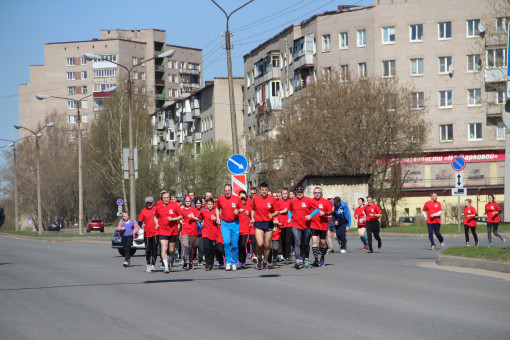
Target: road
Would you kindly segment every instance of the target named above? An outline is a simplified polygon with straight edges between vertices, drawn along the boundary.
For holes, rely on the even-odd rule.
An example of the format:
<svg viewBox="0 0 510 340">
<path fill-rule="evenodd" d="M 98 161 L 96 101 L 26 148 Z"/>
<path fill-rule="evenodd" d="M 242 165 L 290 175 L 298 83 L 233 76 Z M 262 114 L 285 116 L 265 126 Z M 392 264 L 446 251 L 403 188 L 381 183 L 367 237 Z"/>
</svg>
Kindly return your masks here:
<svg viewBox="0 0 510 340">
<path fill-rule="evenodd" d="M 436 251 L 427 250 L 428 240 L 385 238 L 380 252 L 368 254 L 361 250 L 359 241 L 349 240 L 349 253 L 344 255 L 336 253 L 326 256 L 328 266 L 298 271 L 289 266 L 263 271 L 251 269 L 228 272 L 221 270 L 207 272 L 203 270 L 145 273 L 145 257 L 134 256 L 131 267 L 122 268 L 122 260 L 108 243 L 79 241 L 54 242 L 23 240 L 0 237 L 0 339 L 167 339 L 171 338 L 192 339 L 405 339 L 510 339 L 510 276 L 495 277 L 466 273 L 437 269 L 434 264 Z M 447 240 L 449 245 L 461 245 L 463 240 Z"/>
</svg>

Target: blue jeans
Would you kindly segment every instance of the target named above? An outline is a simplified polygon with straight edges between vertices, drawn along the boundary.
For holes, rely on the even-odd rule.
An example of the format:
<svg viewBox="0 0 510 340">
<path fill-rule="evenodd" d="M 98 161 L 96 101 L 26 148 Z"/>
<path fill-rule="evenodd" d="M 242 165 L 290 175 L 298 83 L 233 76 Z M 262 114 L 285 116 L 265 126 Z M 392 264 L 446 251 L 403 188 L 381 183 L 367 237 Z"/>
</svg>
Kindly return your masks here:
<svg viewBox="0 0 510 340">
<path fill-rule="evenodd" d="M 340 226 L 335 226 L 337 239 L 340 241 L 341 245 L 341 249 L 345 250 L 346 248 L 347 241 L 346 234 L 346 225 L 341 225 L 343 226 L 338 225 Z"/>
<path fill-rule="evenodd" d="M 238 265 L 237 264 L 239 248 L 239 240 L 240 224 L 238 220 L 231 222 L 221 220 L 221 229 L 224 245 L 224 249 L 226 260 L 226 264 Z"/>
<path fill-rule="evenodd" d="M 309 259 L 310 245 L 311 232 L 310 228 L 302 229 L 297 228 L 293 227 L 292 229 L 293 231 L 295 243 L 295 257 L 297 261 L 301 256 L 306 259 Z"/>
</svg>

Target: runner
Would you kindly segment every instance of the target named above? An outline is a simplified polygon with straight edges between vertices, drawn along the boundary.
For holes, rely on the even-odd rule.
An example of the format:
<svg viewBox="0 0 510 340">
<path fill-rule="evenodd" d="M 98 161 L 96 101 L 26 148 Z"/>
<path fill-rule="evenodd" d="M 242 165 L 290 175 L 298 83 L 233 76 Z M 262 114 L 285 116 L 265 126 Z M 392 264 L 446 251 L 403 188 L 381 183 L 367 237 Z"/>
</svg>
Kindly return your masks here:
<svg viewBox="0 0 510 340">
<path fill-rule="evenodd" d="M 296 259 L 294 267 L 299 270 L 303 264 L 306 269 L 310 268 L 309 259 L 310 246 L 309 244 L 311 235 L 310 226 L 310 220 L 313 216 L 311 215 L 313 211 L 311 199 L 304 196 L 304 188 L 300 186 L 296 188 L 296 197 L 292 199 L 289 205 L 289 217 L 288 224 L 292 225 L 295 243 L 295 259 Z"/>
<path fill-rule="evenodd" d="M 170 249 L 170 266 L 173 266 L 175 251 L 175 245 L 178 239 L 180 225 L 178 221 L 182 220 L 183 218 L 181 210 L 178 204 L 170 201 L 170 193 L 163 193 L 163 204 L 156 207 L 154 219 L 155 219 L 156 229 L 159 229 L 159 235 L 161 246 L 161 252 L 163 259 L 165 273 L 169 273 L 170 269 L 168 259 L 167 249 Z"/>
<path fill-rule="evenodd" d="M 141 211 L 139 216 L 138 221 L 139 226 L 144 228 L 144 239 L 146 251 L 146 263 L 147 265 L 146 272 L 155 272 L 155 265 L 158 253 L 158 241 L 157 230 L 155 229 L 154 216 L 155 212 L 154 201 L 153 197 L 146 197 L 145 200 L 146 205 Z"/>
<path fill-rule="evenodd" d="M 269 257 L 273 227 L 274 227 L 272 219 L 279 214 L 276 200 L 268 194 L 268 185 L 265 183 L 260 183 L 260 195 L 254 196 L 251 209 L 251 222 L 254 223 L 255 231 L 256 245 L 258 257 L 257 268 L 258 270 L 267 269 L 267 261 Z M 262 263 L 263 258 L 264 262 Z"/>
<path fill-rule="evenodd" d="M 437 194 L 432 192 L 431 196 L 431 200 L 426 202 L 422 210 L 423 216 L 427 219 L 427 223 L 429 238 L 431 245 L 430 249 L 432 250 L 436 249 L 433 235 L 435 234 L 438 239 L 440 243 L 441 248 L 445 247 L 444 246 L 444 241 L 443 237 L 440 232 L 441 221 L 442 209 L 441 203 L 437 201 Z"/>
<path fill-rule="evenodd" d="M 290 204 L 289 193 L 288 189 L 284 188 L 281 192 L 281 198 L 278 202 L 278 210 L 280 211 L 280 215 L 278 216 L 278 220 L 281 225 L 280 226 L 281 231 L 280 242 L 284 259 L 286 265 L 289 264 L 291 255 L 293 234 L 292 231 L 292 227 L 288 223 L 288 209 Z"/>
<path fill-rule="evenodd" d="M 219 228 L 216 222 L 216 211 L 214 207 L 214 199 L 211 197 L 206 199 L 206 209 L 201 211 L 199 217 L 202 222 L 203 227 L 202 232 L 202 238 L 204 247 L 205 259 L 205 270 L 208 271 L 213 270 L 214 266 L 214 260 L 216 243 L 217 237 L 218 239 Z"/>
<path fill-rule="evenodd" d="M 187 270 L 193 270 L 194 266 L 193 264 L 195 244 L 197 240 L 198 233 L 197 222 L 199 218 L 200 213 L 197 208 L 191 205 L 193 199 L 189 196 L 186 196 L 184 202 L 184 207 L 182 210 L 183 218 L 183 225 L 181 231 L 182 246 L 183 260 L 183 264 L 182 269 Z"/>
<path fill-rule="evenodd" d="M 463 216 L 464 214 L 464 225 L 466 242 L 465 246 L 470 246 L 469 239 L 469 229 L 471 229 L 471 232 L 475 241 L 475 247 L 479 246 L 478 237 L 476 231 L 476 220 L 475 218 L 477 215 L 476 209 L 471 205 L 472 201 L 471 199 L 465 199 L 465 206 Z"/>
<path fill-rule="evenodd" d="M 488 202 L 485 206 L 485 213 L 487 216 L 487 230 L 489 245 L 489 247 L 492 247 L 492 237 L 491 233 L 493 228 L 494 237 L 495 236 L 499 237 L 504 244 L 506 241 L 502 234 L 498 234 L 499 218 L 499 214 L 501 213 L 501 209 L 496 202 L 493 194 L 488 194 Z"/>
<path fill-rule="evenodd" d="M 122 238 L 122 244 L 124 252 L 125 262 L 124 260 L 123 266 L 126 267 L 130 265 L 130 261 L 131 253 L 130 255 L 131 246 L 133 242 L 133 237 L 136 237 L 138 232 L 138 224 L 136 224 L 134 220 L 130 219 L 129 212 L 123 212 L 122 218 L 119 222 L 117 229 L 120 233 Z"/>
<path fill-rule="evenodd" d="M 202 266 L 204 258 L 203 246 L 202 233 L 202 225 L 200 221 L 197 221 L 197 228 L 198 232 L 197 241 L 195 244 L 195 254 L 198 254 L 198 266 Z M 195 206 L 199 212 L 205 209 L 202 198 L 198 197 L 195 200 Z"/>
<path fill-rule="evenodd" d="M 328 229 L 328 218 L 333 212 L 333 206 L 330 201 L 324 198 L 320 187 L 315 187 L 313 191 L 314 197 L 311 201 L 316 215 L 311 220 L 312 249 L 315 260 L 312 265 L 315 267 L 324 266 L 325 264 L 325 257 L 328 249 L 326 240 Z M 320 240 L 320 250 L 319 247 L 319 238 Z M 320 256 L 320 262 L 319 259 L 319 254 Z"/>
<path fill-rule="evenodd" d="M 365 202 L 364 198 L 360 197 L 358 200 L 358 206 L 355 210 L 354 212 L 354 216 L 357 222 L 358 228 L 358 234 L 363 245 L 363 250 L 368 249 L 368 244 L 367 239 L 365 235 L 366 231 L 366 220 L 364 210 L 364 202 Z"/>
<path fill-rule="evenodd" d="M 334 198 L 334 203 L 333 220 L 335 224 L 336 238 L 339 243 L 340 247 L 340 253 L 345 254 L 346 252 L 347 240 L 346 233 L 350 228 L 351 223 L 351 219 L 350 210 L 346 202 L 341 200 L 338 196 Z"/>
<path fill-rule="evenodd" d="M 226 270 L 228 271 L 237 269 L 237 265 L 239 248 L 239 240 L 240 224 L 238 215 L 244 212 L 244 209 L 241 201 L 238 196 L 232 195 L 232 186 L 229 184 L 224 184 L 224 196 L 219 197 L 216 205 L 217 219 L 220 219 L 221 214 L 221 229 L 224 245 L 224 249 L 226 257 Z"/>
<path fill-rule="evenodd" d="M 239 191 L 239 197 L 243 205 L 244 212 L 239 215 L 240 228 L 239 245 L 239 254 L 238 258 L 239 266 L 242 270 L 246 268 L 247 246 L 248 241 L 250 234 L 250 210 L 246 203 L 247 198 L 244 190 Z"/>
<path fill-rule="evenodd" d="M 382 215 L 382 211 L 378 205 L 373 202 L 373 196 L 367 196 L 367 204 L 364 209 L 365 209 L 366 223 L 366 228 L 367 232 L 369 249 L 368 253 L 373 253 L 372 240 L 372 233 L 374 234 L 374 238 L 378 241 L 378 248 L 380 249 L 382 246 L 382 242 L 379 233 L 380 230 L 379 219 Z"/>
<path fill-rule="evenodd" d="M 280 247 L 281 227 L 282 223 L 279 222 L 279 220 L 278 216 L 281 216 L 279 215 L 278 215 L 273 218 L 273 225 L 274 225 L 272 234 L 271 243 L 271 251 L 267 262 L 269 263 L 272 262 L 272 267 L 277 269 L 278 265 L 278 252 Z M 287 218 L 286 215 L 285 218 Z"/>
</svg>

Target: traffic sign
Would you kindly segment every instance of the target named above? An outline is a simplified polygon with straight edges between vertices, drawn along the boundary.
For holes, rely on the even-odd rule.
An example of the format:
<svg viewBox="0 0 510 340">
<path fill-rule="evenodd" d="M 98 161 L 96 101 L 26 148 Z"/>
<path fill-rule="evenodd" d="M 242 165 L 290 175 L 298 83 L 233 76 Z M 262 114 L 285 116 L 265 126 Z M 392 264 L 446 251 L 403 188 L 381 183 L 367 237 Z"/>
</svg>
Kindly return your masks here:
<svg viewBox="0 0 510 340">
<path fill-rule="evenodd" d="M 233 194 L 237 195 L 238 196 L 240 191 L 242 190 L 247 191 L 247 183 L 246 176 L 247 175 L 244 174 L 240 175 L 232 175 L 232 184 Z"/>
<path fill-rule="evenodd" d="M 116 203 L 118 206 L 122 206 L 124 202 L 123 200 L 119 198 L 116 202 Z"/>
<path fill-rule="evenodd" d="M 463 174 L 462 172 L 458 172 L 455 176 L 455 187 L 458 188 L 463 188 Z"/>
<path fill-rule="evenodd" d="M 452 196 L 466 196 L 467 194 L 467 189 L 465 188 L 452 188 Z"/>
<path fill-rule="evenodd" d="M 117 216 L 122 216 L 123 212 L 122 210 L 122 206 L 119 205 L 118 208 Z"/>
<path fill-rule="evenodd" d="M 452 160 L 451 165 L 454 171 L 463 171 L 465 168 L 467 163 L 463 157 L 456 157 Z"/>
<path fill-rule="evenodd" d="M 235 154 L 230 157 L 227 164 L 228 168 L 231 173 L 235 175 L 239 175 L 243 173 L 247 170 L 247 166 L 248 164 L 247 160 L 244 156 L 239 154 Z"/>
</svg>

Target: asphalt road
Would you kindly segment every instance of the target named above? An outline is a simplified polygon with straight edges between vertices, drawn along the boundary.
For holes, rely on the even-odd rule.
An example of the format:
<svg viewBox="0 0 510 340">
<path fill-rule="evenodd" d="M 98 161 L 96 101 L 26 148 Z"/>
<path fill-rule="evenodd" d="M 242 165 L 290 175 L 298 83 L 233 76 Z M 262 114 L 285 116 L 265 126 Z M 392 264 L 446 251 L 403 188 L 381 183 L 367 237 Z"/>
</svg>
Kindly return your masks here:
<svg viewBox="0 0 510 340">
<path fill-rule="evenodd" d="M 108 243 L 79 241 L 54 242 L 23 240 L 0 237 L 0 339 L 7 339 L 199 339 L 479 339 L 510 339 L 510 276 L 495 277 L 451 271 L 437 269 L 434 264 L 437 251 L 427 250 L 428 240 L 383 238 L 383 247 L 380 252 L 368 254 L 361 250 L 359 240 L 349 240 L 349 253 L 344 255 L 336 253 L 326 256 L 328 266 L 298 271 L 289 266 L 263 271 L 251 269 L 228 272 L 221 270 L 207 272 L 203 270 L 145 273 L 145 257 L 134 256 L 131 267 L 122 268 L 122 260 Z M 463 240 L 447 240 L 448 245 L 461 245 Z"/>
</svg>

